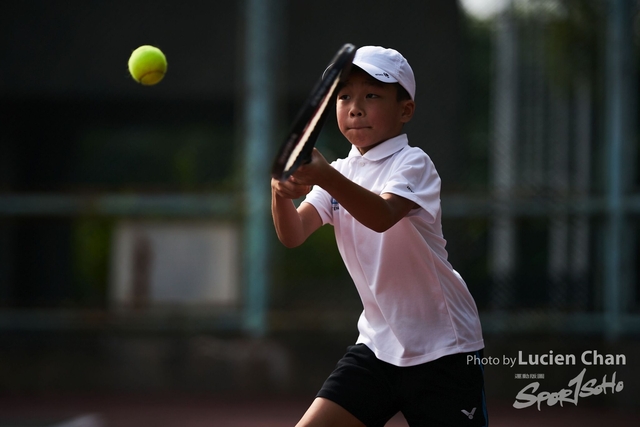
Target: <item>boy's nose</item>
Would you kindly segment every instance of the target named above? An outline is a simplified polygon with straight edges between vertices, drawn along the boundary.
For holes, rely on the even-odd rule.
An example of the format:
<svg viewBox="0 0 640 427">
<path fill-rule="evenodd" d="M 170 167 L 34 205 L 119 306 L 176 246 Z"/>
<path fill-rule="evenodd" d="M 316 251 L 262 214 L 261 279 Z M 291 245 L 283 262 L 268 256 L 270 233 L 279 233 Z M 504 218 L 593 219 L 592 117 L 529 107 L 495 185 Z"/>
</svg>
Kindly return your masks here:
<svg viewBox="0 0 640 427">
<path fill-rule="evenodd" d="M 359 117 L 363 115 L 363 111 L 361 109 L 357 108 L 352 108 L 350 111 L 350 115 L 353 117 Z"/>
</svg>

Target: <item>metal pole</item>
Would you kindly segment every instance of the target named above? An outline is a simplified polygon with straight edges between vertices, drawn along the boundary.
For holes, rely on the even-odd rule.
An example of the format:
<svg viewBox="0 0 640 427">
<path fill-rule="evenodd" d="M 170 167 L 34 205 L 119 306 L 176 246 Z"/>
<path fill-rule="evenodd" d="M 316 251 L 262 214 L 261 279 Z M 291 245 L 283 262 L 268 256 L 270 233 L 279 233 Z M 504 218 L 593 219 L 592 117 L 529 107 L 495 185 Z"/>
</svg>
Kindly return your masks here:
<svg viewBox="0 0 640 427">
<path fill-rule="evenodd" d="M 593 114 L 593 107 L 591 83 L 592 77 L 590 73 L 585 73 L 578 76 L 574 83 L 575 125 L 575 148 L 574 155 L 575 169 L 573 175 L 574 192 L 579 200 L 588 200 L 590 193 L 592 155 L 591 157 L 592 135 L 590 126 Z M 591 268 L 589 264 L 590 238 L 589 214 L 583 212 L 576 215 L 572 224 L 571 251 L 571 273 L 572 281 L 575 285 L 573 298 L 576 308 L 583 311 L 587 310 L 589 298 L 588 276 Z"/>
<path fill-rule="evenodd" d="M 276 120 L 277 77 L 276 68 L 279 61 L 277 47 L 278 12 L 275 8 L 281 0 L 245 0 L 245 41 L 244 82 L 245 86 L 244 115 L 244 162 L 243 167 L 244 181 L 245 223 L 243 271 L 245 284 L 244 329 L 255 337 L 263 337 L 267 331 L 267 316 L 269 281 L 269 231 L 271 226 L 269 216 L 269 159 L 272 154 Z"/>
<path fill-rule="evenodd" d="M 621 298 L 625 283 L 627 265 L 623 261 L 624 254 L 622 249 L 625 218 L 623 199 L 624 193 L 629 181 L 629 169 L 624 157 L 630 154 L 626 151 L 632 144 L 629 123 L 630 118 L 628 101 L 630 80 L 628 66 L 630 59 L 630 48 L 632 44 L 631 21 L 633 16 L 627 0 L 611 0 L 609 4 L 606 40 L 606 86 L 607 90 L 606 109 L 606 125 L 607 216 L 605 249 L 604 306 L 606 326 L 606 337 L 612 341 L 620 335 L 622 311 Z"/>
<path fill-rule="evenodd" d="M 513 273 L 515 262 L 515 223 L 512 215 L 509 211 L 508 206 L 515 180 L 514 166 L 515 150 L 514 144 L 517 121 L 517 43 L 515 23 L 511 4 L 498 18 L 495 42 L 496 56 L 494 87 L 494 132 L 491 159 L 493 194 L 497 207 L 493 217 L 491 233 L 491 254 L 490 267 L 493 278 L 493 286 L 491 298 L 491 305 L 494 310 L 501 311 L 507 309 L 513 302 Z"/>
</svg>

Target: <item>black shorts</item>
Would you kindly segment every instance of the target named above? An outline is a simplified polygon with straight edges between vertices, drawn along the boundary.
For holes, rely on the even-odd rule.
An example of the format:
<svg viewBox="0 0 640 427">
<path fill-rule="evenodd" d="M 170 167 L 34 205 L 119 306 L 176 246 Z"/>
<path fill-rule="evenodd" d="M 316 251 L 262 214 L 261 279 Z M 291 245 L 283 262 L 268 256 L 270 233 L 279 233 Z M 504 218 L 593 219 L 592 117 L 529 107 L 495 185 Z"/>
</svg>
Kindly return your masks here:
<svg viewBox="0 0 640 427">
<path fill-rule="evenodd" d="M 330 400 L 340 405 L 369 427 L 382 427 L 397 413 L 402 412 L 410 427 L 435 426 L 442 427 L 451 426 L 480 427 L 488 425 L 484 392 L 483 368 L 479 361 L 468 363 L 468 356 L 476 356 L 482 360 L 482 351 L 469 353 L 449 355 L 421 365 L 406 367 L 398 367 L 379 360 L 366 345 L 359 344 L 349 347 L 346 353 L 324 384 L 317 396 Z"/>
</svg>

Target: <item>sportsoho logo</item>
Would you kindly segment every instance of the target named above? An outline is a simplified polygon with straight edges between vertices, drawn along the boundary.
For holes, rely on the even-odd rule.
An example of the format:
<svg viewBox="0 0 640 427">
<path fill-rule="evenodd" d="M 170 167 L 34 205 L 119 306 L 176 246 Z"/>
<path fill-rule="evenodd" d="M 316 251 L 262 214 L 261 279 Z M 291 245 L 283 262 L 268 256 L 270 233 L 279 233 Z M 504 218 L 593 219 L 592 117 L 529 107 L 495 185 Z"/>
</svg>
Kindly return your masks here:
<svg viewBox="0 0 640 427">
<path fill-rule="evenodd" d="M 536 380 L 523 387 L 517 394 L 512 407 L 521 409 L 536 405 L 539 412 L 543 403 L 548 406 L 561 405 L 568 403 L 578 405 L 579 399 L 604 394 L 613 394 L 620 393 L 624 388 L 624 382 L 617 380 L 617 371 L 603 376 L 601 380 L 594 378 L 588 380 L 586 367 L 581 370 L 582 371 L 567 383 L 567 387 L 557 391 L 550 391 L 540 390 L 541 383 Z M 544 379 L 544 373 L 531 373 L 532 367 L 549 366 L 574 366 L 579 359 L 583 366 L 613 366 L 626 365 L 626 356 L 622 354 L 602 354 L 594 350 L 586 350 L 578 356 L 571 354 L 556 354 L 552 351 L 544 354 L 525 354 L 520 350 L 517 357 L 485 357 L 481 359 L 472 355 L 468 356 L 466 363 L 481 364 L 485 366 L 496 365 L 506 366 L 512 369 L 516 366 L 526 368 L 528 373 L 518 373 L 514 374 L 515 379 Z"/>
</svg>

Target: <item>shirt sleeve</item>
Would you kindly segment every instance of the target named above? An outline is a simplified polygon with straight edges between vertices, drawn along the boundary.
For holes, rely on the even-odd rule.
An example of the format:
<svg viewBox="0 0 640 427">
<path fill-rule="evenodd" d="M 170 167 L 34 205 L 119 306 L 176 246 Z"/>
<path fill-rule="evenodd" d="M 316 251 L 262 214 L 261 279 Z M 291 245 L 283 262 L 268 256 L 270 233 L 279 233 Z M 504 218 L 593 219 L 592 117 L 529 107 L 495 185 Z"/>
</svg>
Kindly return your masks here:
<svg viewBox="0 0 640 427">
<path fill-rule="evenodd" d="M 434 222 L 440 209 L 440 197 L 441 181 L 433 163 L 426 153 L 418 148 L 410 148 L 407 152 L 400 155 L 394 164 L 393 169 L 381 193 L 391 193 L 405 198 L 414 202 L 424 209 L 430 218 L 430 222 Z"/>
<path fill-rule="evenodd" d="M 308 203 L 315 207 L 322 220 L 323 224 L 333 224 L 333 219 L 332 198 L 327 191 L 316 185 L 312 189 L 307 195 L 302 203 Z"/>
</svg>

